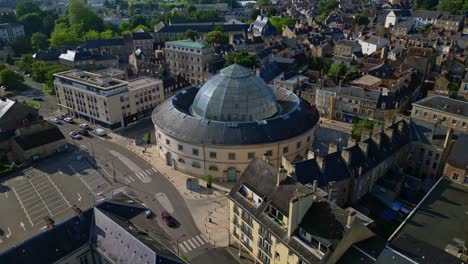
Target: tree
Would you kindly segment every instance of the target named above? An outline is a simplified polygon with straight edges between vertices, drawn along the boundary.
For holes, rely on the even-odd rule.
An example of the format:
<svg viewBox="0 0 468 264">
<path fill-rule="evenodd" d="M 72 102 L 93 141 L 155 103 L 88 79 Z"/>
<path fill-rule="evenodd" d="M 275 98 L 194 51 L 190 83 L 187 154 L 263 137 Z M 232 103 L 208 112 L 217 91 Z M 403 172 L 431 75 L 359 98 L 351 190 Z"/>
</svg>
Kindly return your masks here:
<svg viewBox="0 0 468 264">
<path fill-rule="evenodd" d="M 337 8 L 338 3 L 337 2 L 336 0 L 319 0 L 317 6 L 320 13 L 320 14 L 318 18 L 322 20 L 326 18 L 330 13 L 332 11 Z"/>
<path fill-rule="evenodd" d="M 264 5 L 269 5 L 271 4 L 269 0 L 258 0 L 256 1 L 257 5 L 261 6 Z"/>
<path fill-rule="evenodd" d="M 223 45 L 229 43 L 229 37 L 227 33 L 225 32 L 220 31 L 216 30 L 217 31 L 212 31 L 207 33 L 205 37 L 205 39 L 208 43 L 213 44 Z"/>
<path fill-rule="evenodd" d="M 4 62 L 9 65 L 14 65 L 14 61 L 10 53 L 6 53 L 5 57 L 4 58 Z"/>
<path fill-rule="evenodd" d="M 50 35 L 54 28 L 58 17 L 56 14 L 49 14 L 42 19 L 42 25 L 41 32 L 48 36 L 50 36 Z"/>
<path fill-rule="evenodd" d="M 25 1 L 25 2 L 18 4 L 16 8 L 16 16 L 19 18 L 27 14 L 34 13 L 41 13 L 41 10 L 39 6 L 33 2 L 31 1 Z"/>
<path fill-rule="evenodd" d="M 347 73 L 347 65 L 343 62 L 336 62 L 332 64 L 328 72 L 328 76 L 337 78 L 337 79 L 343 76 Z"/>
<path fill-rule="evenodd" d="M 147 144 L 151 144 L 151 132 L 147 132 L 146 135 L 146 142 Z"/>
<path fill-rule="evenodd" d="M 357 79 L 360 75 L 358 69 L 355 67 L 350 67 L 352 68 L 347 68 L 347 72 L 345 73 L 344 78 L 345 81 L 349 81 Z"/>
<path fill-rule="evenodd" d="M 83 38 L 86 40 L 91 40 L 100 39 L 100 33 L 94 30 L 91 30 L 87 32 L 83 35 Z"/>
<path fill-rule="evenodd" d="M 18 65 L 19 69 L 20 69 L 27 72 L 31 72 L 32 70 L 32 66 L 35 61 L 31 54 L 23 54 L 20 59 L 18 63 Z"/>
<path fill-rule="evenodd" d="M 30 37 L 33 33 L 38 32 L 42 29 L 42 17 L 40 13 L 29 13 L 19 18 L 19 22 L 24 26 L 25 34 Z"/>
<path fill-rule="evenodd" d="M 30 52 L 32 49 L 29 38 L 21 36 L 17 36 L 19 37 L 15 37 L 11 42 L 10 45 L 14 51 L 17 56 L 21 55 L 22 54 Z"/>
<path fill-rule="evenodd" d="M 8 68 L 6 68 L 0 71 L 0 85 L 3 85 L 7 87 L 11 90 L 12 89 L 19 88 L 24 80 L 24 79 L 23 75 L 19 74 L 12 70 Z"/>
<path fill-rule="evenodd" d="M 252 10 L 250 15 L 250 19 L 255 20 L 260 14 L 260 10 L 259 10 L 255 8 L 253 9 Z"/>
<path fill-rule="evenodd" d="M 368 16 L 362 14 L 359 14 L 355 15 L 355 20 L 357 25 L 368 25 L 370 22 L 369 18 L 368 17 Z"/>
<path fill-rule="evenodd" d="M 457 83 L 451 82 L 450 82 L 447 87 L 449 91 L 458 92 L 458 91 L 460 87 Z"/>
<path fill-rule="evenodd" d="M 271 17 L 269 21 L 270 21 L 271 25 L 274 26 L 278 34 L 281 34 L 284 26 L 293 26 L 296 22 L 295 20 L 289 17 L 283 18 L 276 16 L 275 17 Z"/>
<path fill-rule="evenodd" d="M 437 9 L 439 11 L 443 11 L 450 12 L 456 14 L 462 14 L 467 11 L 468 11 L 468 1 L 460 0 L 441 0 L 438 2 Z"/>
<path fill-rule="evenodd" d="M 119 32 L 123 32 L 131 29 L 130 23 L 127 21 L 122 21 L 118 26 L 118 28 Z"/>
<path fill-rule="evenodd" d="M 100 38 L 103 39 L 113 39 L 119 37 L 119 36 L 115 31 L 111 30 L 106 30 L 100 33 Z"/>
<path fill-rule="evenodd" d="M 244 51 L 240 52 L 231 52 L 227 53 L 225 67 L 226 67 L 235 63 L 243 66 L 248 68 L 252 68 L 256 66 L 257 62 L 257 59 L 253 56 Z"/>
<path fill-rule="evenodd" d="M 191 30 L 187 30 L 185 33 L 185 38 L 191 39 L 193 41 L 198 37 L 198 33 L 195 31 Z"/>
<path fill-rule="evenodd" d="M 310 64 L 309 62 L 309 67 L 311 70 L 320 71 L 328 71 L 330 65 L 324 61 L 324 59 L 317 57 L 312 57 Z"/>
<path fill-rule="evenodd" d="M 205 177 L 205 180 L 208 188 L 211 188 L 212 186 L 213 180 L 213 176 L 211 174 L 207 174 Z"/>
<path fill-rule="evenodd" d="M 353 123 L 352 127 L 352 131 L 351 134 L 352 138 L 357 139 L 355 140 L 360 140 L 361 136 L 364 131 L 371 133 L 376 122 L 370 120 L 364 119 L 360 119 L 357 123 Z"/>
<path fill-rule="evenodd" d="M 87 6 L 84 0 L 70 0 L 68 8 L 68 14 L 70 25 L 81 25 L 83 33 L 91 30 L 95 30 L 99 32 L 103 30 L 104 27 L 102 19 L 91 9 Z"/>
<path fill-rule="evenodd" d="M 39 51 L 47 49 L 49 47 L 49 43 L 48 39 L 46 35 L 40 32 L 37 32 L 33 34 L 31 38 L 31 46 L 37 51 Z"/>
<path fill-rule="evenodd" d="M 66 46 L 75 45 L 80 43 L 80 38 L 78 34 L 79 30 L 78 31 L 78 26 L 74 26 L 70 27 L 64 23 L 60 23 L 55 26 L 54 30 L 51 35 L 50 41 L 52 46 L 57 47 L 62 46 Z"/>
<path fill-rule="evenodd" d="M 145 25 L 139 25 L 137 26 L 131 31 L 136 32 L 142 31 L 147 32 L 151 31 L 149 27 Z"/>
<path fill-rule="evenodd" d="M 144 25 L 147 26 L 147 19 L 140 15 L 134 15 L 131 20 L 130 22 L 131 28 L 134 28 L 140 25 Z"/>
</svg>

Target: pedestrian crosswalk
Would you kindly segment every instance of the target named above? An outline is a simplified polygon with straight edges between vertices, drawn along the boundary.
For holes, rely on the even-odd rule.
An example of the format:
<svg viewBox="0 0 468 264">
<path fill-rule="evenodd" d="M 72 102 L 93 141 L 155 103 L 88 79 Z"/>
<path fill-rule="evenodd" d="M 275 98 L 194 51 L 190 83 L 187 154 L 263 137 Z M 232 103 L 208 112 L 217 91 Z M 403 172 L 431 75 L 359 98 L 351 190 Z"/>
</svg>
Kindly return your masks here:
<svg viewBox="0 0 468 264">
<path fill-rule="evenodd" d="M 138 180 L 144 183 L 148 183 L 151 182 L 151 175 L 156 173 L 158 172 L 153 166 L 153 168 L 142 170 L 123 177 L 123 180 L 128 184 L 130 184 Z"/>
<path fill-rule="evenodd" d="M 208 240 L 203 236 L 202 235 L 198 235 L 196 236 L 179 243 L 180 250 L 185 253 L 187 253 L 195 249 L 203 246 L 206 244 L 208 244 Z"/>
</svg>

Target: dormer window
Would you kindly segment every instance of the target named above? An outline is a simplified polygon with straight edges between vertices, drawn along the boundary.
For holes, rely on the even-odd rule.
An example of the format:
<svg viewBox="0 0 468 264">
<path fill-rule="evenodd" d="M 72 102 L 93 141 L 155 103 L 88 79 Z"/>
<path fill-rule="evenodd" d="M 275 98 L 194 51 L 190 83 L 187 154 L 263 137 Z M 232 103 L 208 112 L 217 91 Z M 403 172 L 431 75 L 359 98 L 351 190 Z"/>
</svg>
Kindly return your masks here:
<svg viewBox="0 0 468 264">
<path fill-rule="evenodd" d="M 239 191 L 239 193 L 256 206 L 258 207 L 263 201 L 263 199 L 247 187 L 244 185 L 242 185 Z"/>
<path fill-rule="evenodd" d="M 282 226 L 284 225 L 283 218 L 284 220 L 284 215 L 276 209 L 274 207 L 270 207 L 270 215 L 276 222 Z"/>
</svg>

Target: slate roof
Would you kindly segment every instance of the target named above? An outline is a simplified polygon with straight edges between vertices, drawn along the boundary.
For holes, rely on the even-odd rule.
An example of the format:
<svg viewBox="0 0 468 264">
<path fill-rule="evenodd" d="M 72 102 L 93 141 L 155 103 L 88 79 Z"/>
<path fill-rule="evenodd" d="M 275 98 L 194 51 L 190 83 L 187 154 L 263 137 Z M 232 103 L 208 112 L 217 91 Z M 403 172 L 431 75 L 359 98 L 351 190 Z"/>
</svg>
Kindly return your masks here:
<svg viewBox="0 0 468 264">
<path fill-rule="evenodd" d="M 91 49 L 95 49 L 103 47 L 120 46 L 126 45 L 125 44 L 125 42 L 123 38 L 117 38 L 115 39 L 102 39 L 90 40 L 86 40 L 84 46 L 83 44 L 83 48 Z"/>
<path fill-rule="evenodd" d="M 440 16 L 441 12 L 439 11 L 421 10 L 416 10 L 412 12 L 413 17 L 425 19 L 436 19 Z"/>
<path fill-rule="evenodd" d="M 12 100 L 6 99 L 4 100 L 0 100 L 0 119 L 7 113 L 16 102 Z"/>
<path fill-rule="evenodd" d="M 145 40 L 150 39 L 152 40 L 153 38 L 150 33 L 146 32 L 133 32 L 132 35 L 132 39 L 135 40 Z"/>
<path fill-rule="evenodd" d="M 447 159 L 447 163 L 457 168 L 466 169 L 468 165 L 468 157 L 466 148 L 468 145 L 468 135 L 466 134 L 461 134 L 458 138 L 457 140 L 452 147 L 451 151 Z"/>
<path fill-rule="evenodd" d="M 337 92 L 337 94 L 341 95 L 353 97 L 363 99 L 377 102 L 379 99 L 380 95 L 380 91 L 372 90 L 368 89 L 364 89 L 360 87 L 350 86 L 341 86 L 343 87 L 338 87 Z"/>
<path fill-rule="evenodd" d="M 183 25 L 179 25 L 175 26 L 166 26 L 161 29 L 155 33 L 183 33 L 187 31 L 188 30 L 194 30 L 198 32 L 202 32 L 205 33 L 213 31 L 218 25 L 187 25 L 181 26 Z M 222 25 L 224 33 L 225 32 L 246 32 L 249 27 L 249 25 L 243 24 L 231 24 L 227 25 Z"/>
<path fill-rule="evenodd" d="M 240 145 L 261 144 L 275 142 L 289 139 L 302 134 L 314 127 L 318 121 L 318 114 L 316 109 L 311 108 L 310 104 L 284 89 L 280 88 L 275 88 L 274 92 L 281 107 L 282 112 L 264 121 L 243 122 L 235 123 L 209 120 L 196 117 L 190 114 L 190 107 L 199 89 L 196 87 L 192 87 L 178 93 L 174 96 L 157 107 L 153 112 L 152 118 L 155 125 L 160 129 L 171 136 L 185 141 L 202 144 L 223 145 Z"/>
<path fill-rule="evenodd" d="M 464 241 L 468 241 L 468 226 L 466 223 L 466 212 L 468 212 L 468 186 L 452 181 L 446 178 L 441 178 L 427 195 L 421 202 L 420 206 L 416 208 L 407 218 L 390 238 L 390 246 L 418 263 L 456 263 L 461 264 L 462 260 L 455 257 L 443 251 L 448 244 L 456 245 L 454 239 L 459 239 Z"/>
<path fill-rule="evenodd" d="M 48 128 L 40 131 L 36 133 L 25 135 L 16 136 L 12 139 L 25 151 L 48 144 L 61 140 L 66 139 L 58 127 L 52 125 Z M 47 120 L 43 122 L 48 122 Z"/>
<path fill-rule="evenodd" d="M 77 50 L 75 51 L 71 50 L 67 50 L 67 52 L 60 55 L 58 59 L 62 59 L 70 61 L 90 60 L 94 59 L 93 58 L 93 54 L 89 51 L 81 51 Z"/>
<path fill-rule="evenodd" d="M 443 112 L 445 112 L 449 114 L 453 114 L 465 117 L 466 119 L 468 116 L 468 102 L 463 101 L 450 98 L 441 96 L 436 96 L 432 97 L 428 97 L 412 104 L 425 107 Z"/>
</svg>

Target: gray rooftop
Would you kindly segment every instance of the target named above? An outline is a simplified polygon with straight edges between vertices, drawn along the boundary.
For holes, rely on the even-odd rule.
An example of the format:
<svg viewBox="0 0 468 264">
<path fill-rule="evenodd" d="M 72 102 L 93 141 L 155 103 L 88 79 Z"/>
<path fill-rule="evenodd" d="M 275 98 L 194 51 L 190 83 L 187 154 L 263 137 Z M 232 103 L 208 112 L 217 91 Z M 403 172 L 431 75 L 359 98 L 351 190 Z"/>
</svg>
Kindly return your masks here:
<svg viewBox="0 0 468 264">
<path fill-rule="evenodd" d="M 415 105 L 425 107 L 444 112 L 461 116 L 468 117 L 468 102 L 463 101 L 441 96 L 436 96 L 432 97 L 426 98 L 412 104 Z"/>
<path fill-rule="evenodd" d="M 222 121 L 233 121 L 237 122 L 256 121 L 268 118 L 274 116 L 279 110 L 278 104 L 271 88 L 259 77 L 254 74 L 248 69 L 237 64 L 234 64 L 223 69 L 216 75 L 206 82 L 197 94 L 193 102 L 191 109 L 194 115 L 201 118 L 206 119 Z"/>
</svg>

